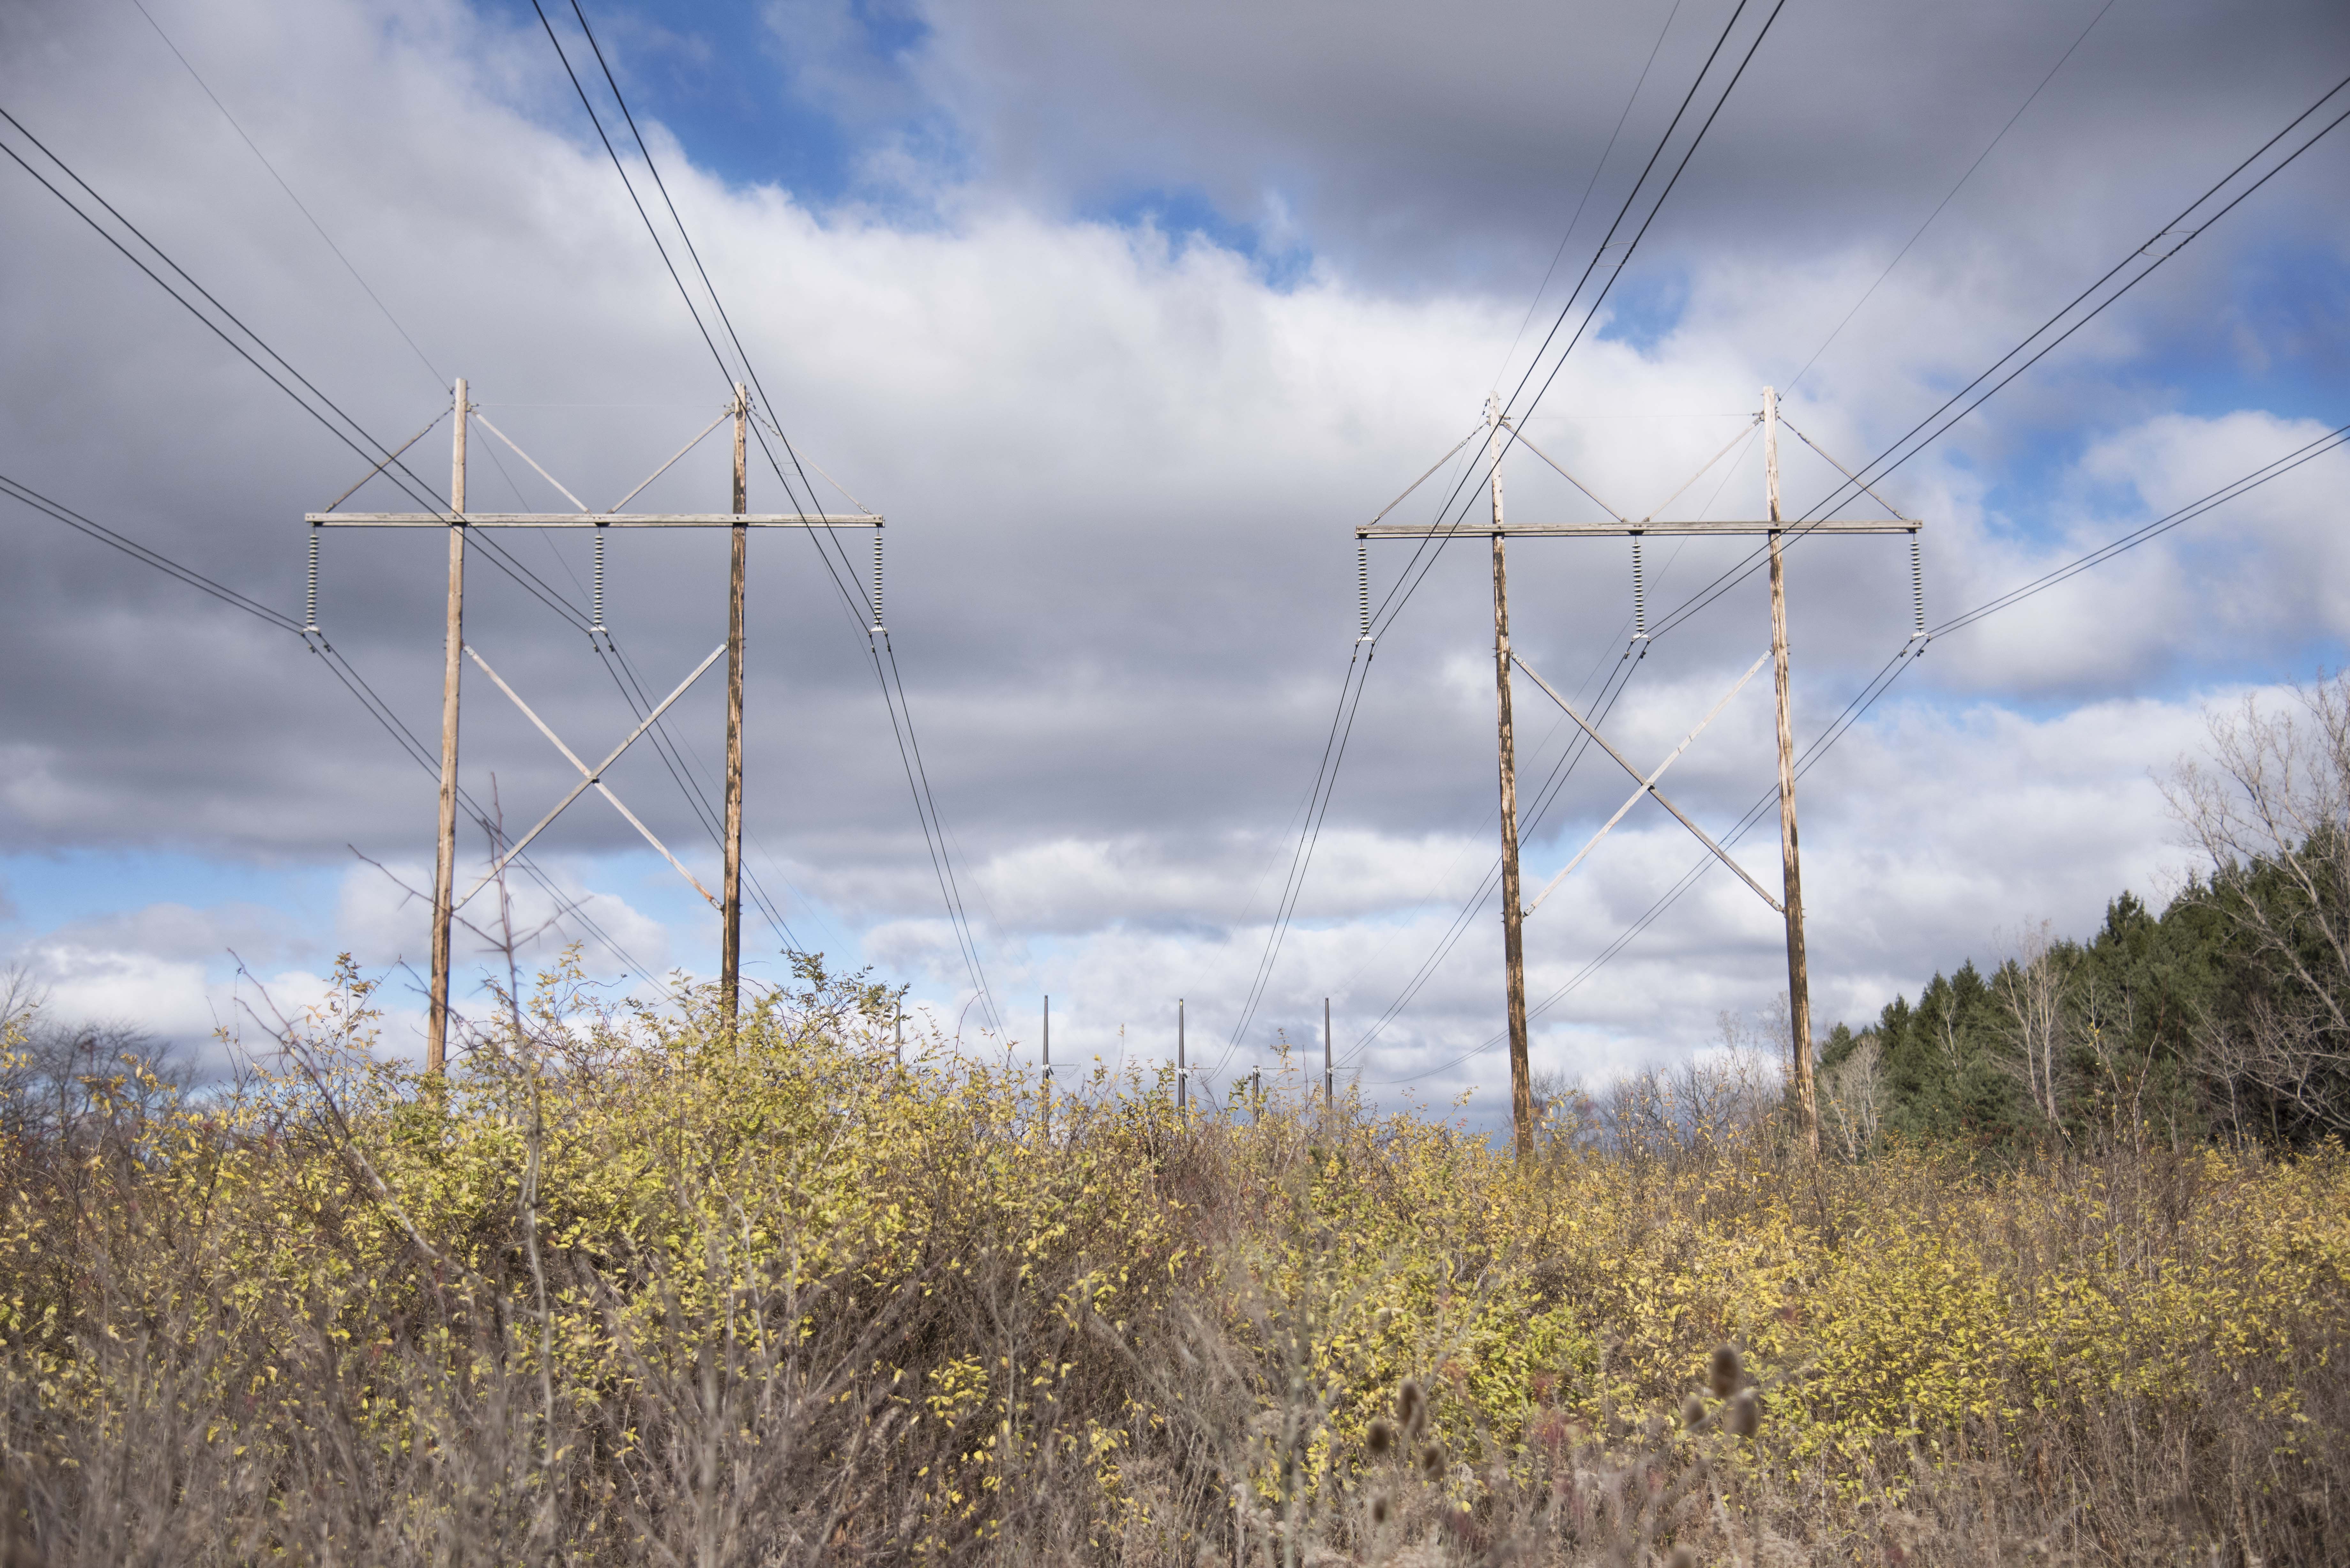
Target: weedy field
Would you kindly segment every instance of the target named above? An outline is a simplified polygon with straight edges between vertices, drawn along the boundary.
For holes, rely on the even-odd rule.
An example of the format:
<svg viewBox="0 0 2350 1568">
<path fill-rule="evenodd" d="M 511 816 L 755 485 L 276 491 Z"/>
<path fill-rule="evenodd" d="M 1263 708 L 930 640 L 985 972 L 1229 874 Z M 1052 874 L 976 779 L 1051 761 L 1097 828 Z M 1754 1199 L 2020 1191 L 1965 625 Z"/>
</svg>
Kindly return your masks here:
<svg viewBox="0 0 2350 1568">
<path fill-rule="evenodd" d="M 893 1063 L 886 992 L 807 966 L 800 986 L 724 1028 L 706 996 L 663 1010 L 608 1008 L 569 971 L 546 976 L 437 1079 L 386 1064 L 358 973 L 229 1088 L 185 1097 L 139 1064 L 8 1062 L 0 1142 L 0 1559 L 8 1564 L 252 1563 L 2309 1563 L 2350 1561 L 2350 1387 L 2338 1357 L 2350 1320 L 2350 1161 L 2338 1149 L 2288 1158 L 2128 1137 L 1996 1166 L 1886 1143 L 1816 1167 L 1794 1155 L 1771 1075 L 1697 1070 L 1598 1102 L 1554 1102 L 1538 1157 L 1522 1163 L 1438 1113 L 1378 1116 L 1316 1103 L 1292 1079 L 1187 1121 L 1164 1081 L 1100 1073 L 1044 1102 L 1031 1081 L 931 1044 Z"/>
</svg>

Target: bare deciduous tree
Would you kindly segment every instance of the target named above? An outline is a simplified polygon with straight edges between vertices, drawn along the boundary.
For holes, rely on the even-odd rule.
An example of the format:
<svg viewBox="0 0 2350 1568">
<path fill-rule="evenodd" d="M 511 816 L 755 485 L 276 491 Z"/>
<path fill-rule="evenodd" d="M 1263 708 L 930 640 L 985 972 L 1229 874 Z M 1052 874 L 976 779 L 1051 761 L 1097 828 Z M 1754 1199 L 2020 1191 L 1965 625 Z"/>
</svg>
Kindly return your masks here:
<svg viewBox="0 0 2350 1568">
<path fill-rule="evenodd" d="M 2210 761 L 2183 759 L 2163 784 L 2170 808 L 2212 867 L 2205 898 L 2227 919 L 2255 969 L 2239 1003 L 2204 1021 L 2205 1071 L 2222 1080 L 2231 1106 L 2244 1085 L 2310 1129 L 2350 1131 L 2350 678 L 2339 675 L 2295 690 L 2292 703 L 2272 711 L 2249 695 L 2234 707 L 2209 713 Z"/>
<path fill-rule="evenodd" d="M 1878 1135 L 1887 1088 L 1883 1069 L 1881 1043 L 1874 1029 L 1859 1034 L 1851 1052 L 1835 1065 L 1822 1070 L 1820 1080 L 1824 1123 L 1829 1127 L 1835 1143 L 1847 1159 L 1856 1161 L 1874 1145 Z"/>
<path fill-rule="evenodd" d="M 2043 919 L 2035 927 L 2025 925 L 2017 937 L 2013 957 L 1994 974 L 1993 990 L 2007 1015 L 2009 1027 L 2021 1060 L 2017 1063 L 2030 1098 L 2042 1119 L 2061 1137 L 2063 1133 L 2059 1077 L 2064 1042 L 2064 982 L 2056 955 L 2052 923 Z"/>
</svg>

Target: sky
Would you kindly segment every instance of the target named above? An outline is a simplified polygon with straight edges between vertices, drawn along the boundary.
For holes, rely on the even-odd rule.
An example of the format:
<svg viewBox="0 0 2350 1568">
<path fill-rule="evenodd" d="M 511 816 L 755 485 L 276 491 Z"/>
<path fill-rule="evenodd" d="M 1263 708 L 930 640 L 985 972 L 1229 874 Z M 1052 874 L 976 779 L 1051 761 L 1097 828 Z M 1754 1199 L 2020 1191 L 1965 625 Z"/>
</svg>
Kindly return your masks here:
<svg viewBox="0 0 2350 1568">
<path fill-rule="evenodd" d="M 957 941 L 862 618 L 867 537 L 753 539 L 746 668 L 746 864 L 775 919 L 746 910 L 746 976 L 786 982 L 792 948 L 907 990 L 916 1030 L 1033 1064 L 1047 994 L 1057 1059 L 1154 1069 L 1173 1053 L 1177 1002 L 1212 1088 L 1294 1050 L 1317 1069 L 1325 997 L 1343 1070 L 1377 1103 L 1506 1106 L 1499 913 L 1477 894 L 1498 857 L 1490 559 L 1483 538 L 1370 546 L 1378 639 L 1357 645 L 1355 530 L 1438 464 L 1388 520 L 1450 521 L 1484 481 L 1453 448 L 1503 396 L 1527 442 L 1502 469 L 1512 520 L 1596 520 L 1552 459 L 1617 513 L 1672 512 L 1751 520 L 1764 505 L 1760 400 L 1848 467 L 1873 458 L 2118 262 L 2176 254 L 1877 487 L 1921 530 L 1927 616 L 1935 625 L 2296 449 L 2344 421 L 2350 129 L 2328 136 L 2181 247 L 2176 215 L 2350 72 L 2350 16 L 2324 4 L 2094 0 L 1898 8 L 1846 0 L 1440 7 L 779 0 L 762 5 L 581 4 L 677 216 L 671 220 L 573 8 L 500 0 L 33 0 L 0 10 L 1 143 L 70 190 L 42 144 L 371 437 L 397 444 L 445 410 L 456 375 L 490 423 L 471 434 L 469 505 L 532 512 L 613 504 L 722 411 L 743 351 L 820 504 L 886 515 L 889 636 L 978 962 Z M 0 604 L 0 954 L 47 989 L 52 1016 L 135 1023 L 207 1061 L 319 995 L 341 953 L 384 981 L 385 1050 L 420 1049 L 435 785 L 303 640 L 5 499 Z M 2159 781 L 2201 745 L 2209 711 L 2334 669 L 2350 628 L 2344 455 L 2326 456 L 2014 607 L 1930 641 L 1799 784 L 1814 1010 L 1822 1033 L 2040 924 L 2085 937 L 2125 888 L 2160 904 L 2195 871 Z M 368 465 L 14 161 L 0 163 L 0 473 L 298 620 L 307 527 Z M 1720 868 L 1640 924 L 1706 852 L 1654 805 L 1636 805 L 1525 924 L 1535 1072 L 1583 1083 L 1703 1051 L 1786 989 L 1780 919 Z M 1508 554 L 1514 649 L 1641 766 L 1664 758 L 1769 645 L 1761 576 L 1669 622 L 1753 542 L 1651 539 L 1644 556 L 1654 639 L 1634 643 L 1630 547 L 1622 539 L 1522 538 Z M 592 568 L 577 534 L 504 535 L 514 572 L 474 555 L 466 639 L 576 751 L 607 751 L 633 723 L 623 684 L 665 692 L 724 636 L 725 537 L 639 531 L 610 542 L 604 654 L 581 631 Z M 571 943 L 613 993 L 650 997 L 715 971 L 716 919 L 614 809 L 589 795 L 548 827 L 512 898 L 526 969 Z M 445 556 L 438 534 L 334 531 L 321 541 L 321 632 L 402 724 L 430 737 L 439 708 Z M 1795 732 L 1808 742 L 1869 687 L 1913 627 L 1905 539 L 1804 538 L 1786 560 Z M 707 885 L 724 711 L 707 676 L 608 782 Z M 1574 727 L 1525 680 L 1515 687 L 1528 890 L 1545 885 L 1623 802 L 1629 782 L 1596 753 L 1558 775 Z M 462 782 L 509 827 L 538 818 L 576 775 L 521 712 L 468 666 Z M 1669 793 L 1718 836 L 1774 787 L 1767 666 L 1673 763 Z M 722 431 L 647 488 L 636 506 L 723 511 L 729 482 Z M 1839 478 L 1803 439 L 1781 437 L 1788 511 L 1829 499 Z M 482 1014 L 504 958 L 461 936 L 460 1009 Z M 1770 813 L 1731 851 L 1776 890 Z M 754 446 L 751 509 L 799 505 Z M 1319 823 L 1290 920 L 1276 921 L 1308 818 Z M 418 443 L 415 472 L 440 485 L 448 424 Z M 478 828 L 460 843 L 464 882 L 488 863 Z M 414 509 L 380 480 L 351 505 Z"/>
</svg>

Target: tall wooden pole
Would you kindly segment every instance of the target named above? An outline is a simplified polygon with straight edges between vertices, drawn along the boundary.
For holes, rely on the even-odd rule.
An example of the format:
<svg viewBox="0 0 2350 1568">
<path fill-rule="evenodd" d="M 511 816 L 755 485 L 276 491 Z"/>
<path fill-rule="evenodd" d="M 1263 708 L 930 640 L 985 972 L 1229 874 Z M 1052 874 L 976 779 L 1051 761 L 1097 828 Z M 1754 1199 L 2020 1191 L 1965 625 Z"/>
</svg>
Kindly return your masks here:
<svg viewBox="0 0 2350 1568">
<path fill-rule="evenodd" d="M 465 527 L 466 441 L 469 411 L 466 379 L 459 377 L 453 386 L 454 429 L 450 506 L 455 519 L 448 527 L 448 569 L 441 768 L 426 1067 L 435 1075 L 444 1070 L 450 1008 L 453 866 L 454 862 Z"/>
<path fill-rule="evenodd" d="M 1503 877 L 1502 887 L 1509 1054 L 1515 1151 L 1522 1159 L 1533 1152 L 1533 1121 L 1522 928 L 1518 819 L 1503 525 L 1503 490 L 1499 463 L 1503 450 L 1499 397 L 1489 396 L 1486 410 L 1489 431 L 1488 457 L 1491 467 L 1492 556 L 1494 609 Z"/>
<path fill-rule="evenodd" d="M 1805 1144 L 1814 1159 L 1818 1156 L 1818 1123 L 1812 1053 L 1811 1014 L 1801 889 L 1800 857 L 1795 801 L 1789 656 L 1783 581 L 1783 534 L 1776 526 L 1768 534 L 1773 646 L 1776 694 L 1776 719 L 1783 867 L 1793 1064 Z M 1765 432 L 1765 471 L 1768 519 L 1774 525 L 1782 521 L 1776 432 L 1778 421 L 1774 389 L 1766 387 L 1762 392 Z"/>
<path fill-rule="evenodd" d="M 743 785 L 743 644 L 748 528 L 738 523 L 732 530 L 728 645 L 726 764 L 720 1003 L 730 1029 L 738 1015 L 741 927 L 741 863 Z M 743 384 L 734 386 L 733 511 L 738 517 L 747 514 L 747 398 Z"/>
<path fill-rule="evenodd" d="M 1188 1070 L 1185 1053 L 1185 1023 L 1184 1001 L 1179 998 L 1178 1012 L 1178 1035 L 1176 1096 L 1176 1106 L 1180 1116 L 1186 1111 L 1188 1105 Z"/>
</svg>

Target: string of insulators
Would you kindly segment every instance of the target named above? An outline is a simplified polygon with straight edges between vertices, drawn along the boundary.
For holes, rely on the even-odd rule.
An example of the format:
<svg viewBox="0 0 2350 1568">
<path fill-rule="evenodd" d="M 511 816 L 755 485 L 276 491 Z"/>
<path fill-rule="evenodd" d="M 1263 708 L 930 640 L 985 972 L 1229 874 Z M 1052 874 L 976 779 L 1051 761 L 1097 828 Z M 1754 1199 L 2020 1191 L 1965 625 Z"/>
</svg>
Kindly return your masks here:
<svg viewBox="0 0 2350 1568">
<path fill-rule="evenodd" d="M 606 524 L 599 521 L 597 524 L 593 537 L 593 578 L 591 640 L 606 636 L 604 618 Z"/>
<path fill-rule="evenodd" d="M 1915 628 L 1912 640 L 1926 637 L 1927 626 L 1923 591 L 1921 543 L 1918 532 L 1913 528 L 1910 532 L 1910 552 Z"/>
<path fill-rule="evenodd" d="M 1367 543 L 1358 540 L 1358 612 L 1361 638 L 1367 639 L 1370 635 L 1370 611 Z"/>
<path fill-rule="evenodd" d="M 1642 536 L 1636 533 L 1631 535 L 1632 579 L 1636 627 L 1635 641 L 1647 641 L 1644 574 L 1642 556 Z"/>
<path fill-rule="evenodd" d="M 883 609 L 884 563 L 883 549 L 883 530 L 877 526 L 873 531 L 873 577 L 872 598 L 873 624 L 876 628 L 884 627 Z"/>
<path fill-rule="evenodd" d="M 307 575 L 305 627 L 306 635 L 317 632 L 317 607 L 320 553 L 320 527 L 314 524 L 310 532 L 307 553 Z"/>
</svg>

